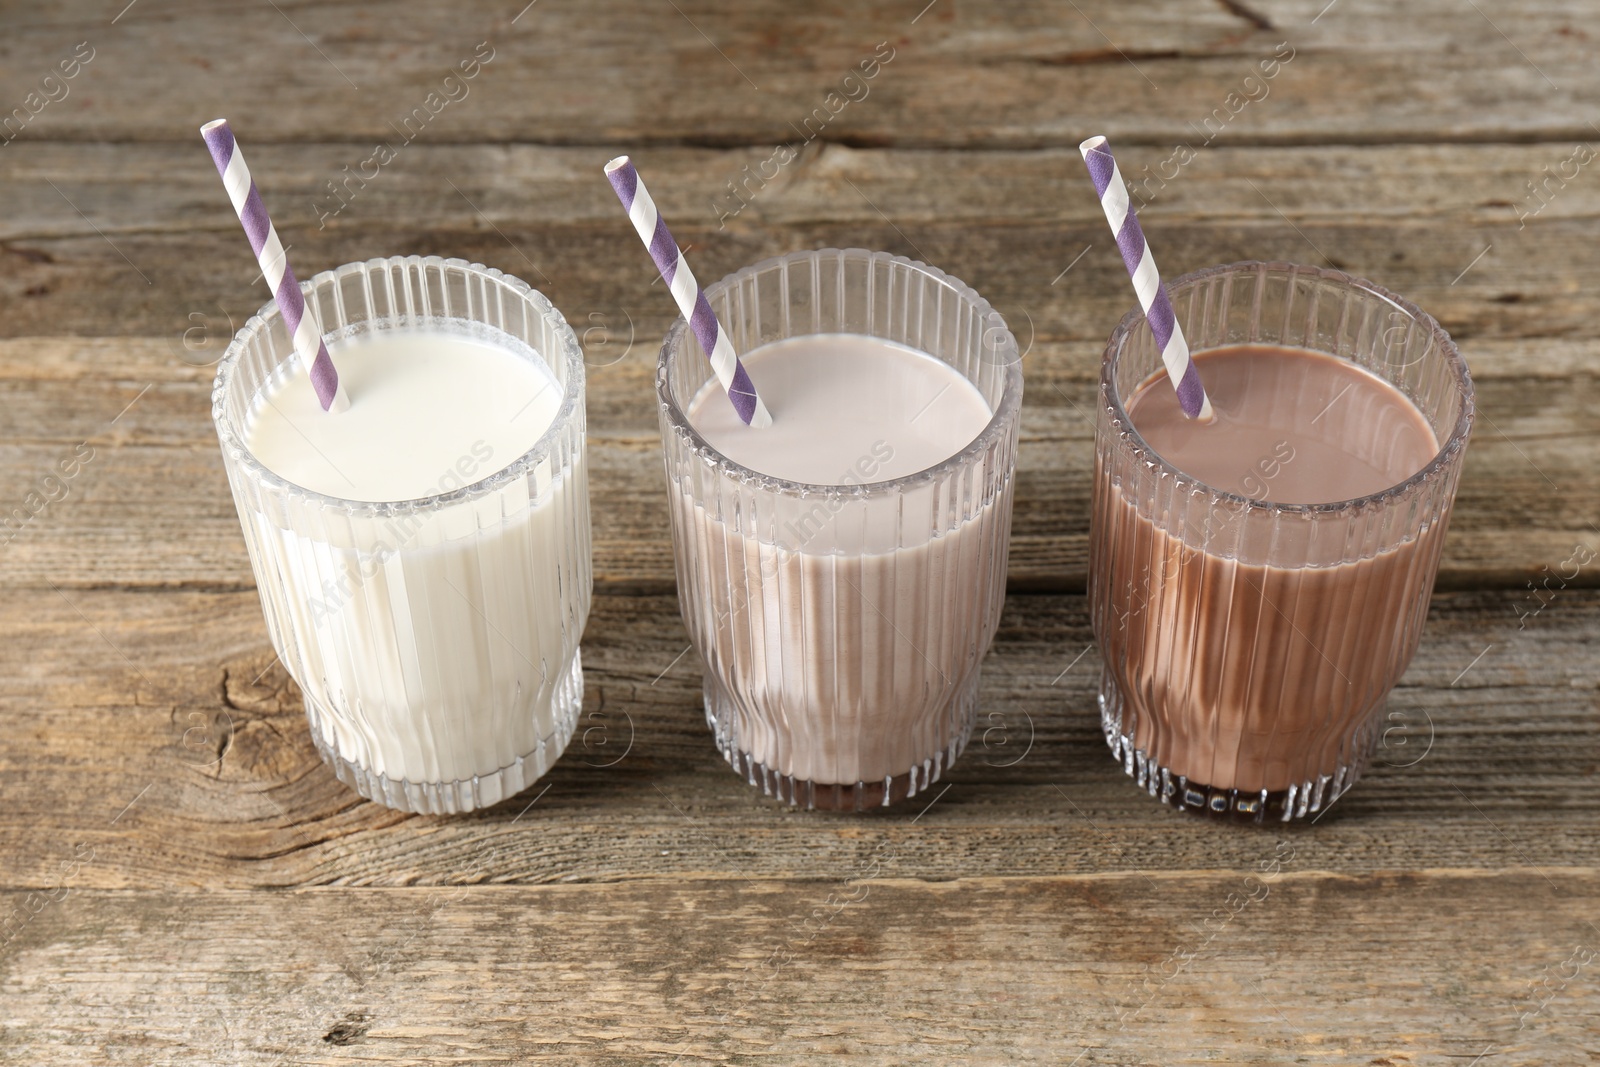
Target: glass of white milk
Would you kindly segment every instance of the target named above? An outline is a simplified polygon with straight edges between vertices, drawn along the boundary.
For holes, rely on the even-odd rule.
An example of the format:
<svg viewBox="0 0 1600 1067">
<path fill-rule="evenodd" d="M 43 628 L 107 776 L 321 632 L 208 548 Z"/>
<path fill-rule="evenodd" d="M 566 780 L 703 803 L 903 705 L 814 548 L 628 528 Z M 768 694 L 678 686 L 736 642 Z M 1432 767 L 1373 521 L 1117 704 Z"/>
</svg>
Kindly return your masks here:
<svg viewBox="0 0 1600 1067">
<path fill-rule="evenodd" d="M 567 745 L 582 705 L 581 635 L 592 599 L 591 542 L 585 455 L 584 364 L 575 333 L 548 299 L 517 278 L 467 261 L 412 256 L 352 263 L 318 275 L 305 286 L 306 314 L 317 316 L 351 405 L 338 414 L 322 411 L 275 306 L 267 305 L 240 330 L 220 364 L 213 394 L 213 417 L 273 646 L 303 692 L 313 740 L 338 777 L 367 798 L 400 810 L 435 813 L 469 812 L 518 793 L 544 773 Z"/>
</svg>

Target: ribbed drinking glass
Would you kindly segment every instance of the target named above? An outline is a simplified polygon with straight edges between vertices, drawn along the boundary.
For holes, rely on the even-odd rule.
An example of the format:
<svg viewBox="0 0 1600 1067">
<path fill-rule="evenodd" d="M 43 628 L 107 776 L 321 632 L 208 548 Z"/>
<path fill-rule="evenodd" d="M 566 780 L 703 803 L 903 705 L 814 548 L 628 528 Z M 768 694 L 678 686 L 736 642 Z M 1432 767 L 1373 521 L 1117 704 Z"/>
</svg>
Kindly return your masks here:
<svg viewBox="0 0 1600 1067">
<path fill-rule="evenodd" d="M 1130 313 L 1112 334 L 1103 363 L 1098 417 L 1089 578 L 1091 616 L 1104 663 L 1099 698 L 1104 731 L 1113 753 L 1142 788 L 1171 805 L 1244 820 L 1291 819 L 1323 810 L 1355 782 L 1378 742 L 1386 699 L 1418 647 L 1472 420 L 1473 392 L 1466 365 L 1445 331 L 1418 307 L 1372 284 L 1339 272 L 1279 263 L 1243 263 L 1198 271 L 1170 283 L 1171 302 L 1192 350 L 1254 343 L 1304 349 L 1354 362 L 1388 382 L 1414 404 L 1440 444 L 1431 462 L 1398 484 L 1359 499 L 1323 504 L 1284 504 L 1217 489 L 1186 474 L 1149 447 L 1128 418 L 1127 399 L 1164 365 L 1142 313 Z M 1352 446 L 1382 450 L 1381 426 L 1359 424 L 1337 410 L 1318 431 L 1341 435 Z"/>
<path fill-rule="evenodd" d="M 943 360 L 974 385 L 993 415 L 975 439 L 931 468 L 895 480 L 844 485 L 806 484 L 763 475 L 715 451 L 690 423 L 685 411 L 713 375 L 708 361 L 681 318 L 667 335 L 658 364 L 657 387 L 681 609 L 694 647 L 703 662 L 705 711 L 718 747 L 737 773 L 769 795 L 806 808 L 860 811 L 924 791 L 958 757 L 969 739 L 977 710 L 980 664 L 997 628 L 1004 593 L 1022 378 L 1016 344 L 998 312 L 966 285 L 932 267 L 883 253 L 830 249 L 795 253 L 746 267 L 707 288 L 706 295 L 739 355 L 768 342 L 808 334 L 851 333 L 895 341 Z"/>
<path fill-rule="evenodd" d="M 467 330 L 527 359 L 542 360 L 563 392 L 554 421 L 527 452 L 486 478 L 445 478 L 437 495 L 381 503 L 339 499 L 294 485 L 267 469 L 247 447 L 250 408 L 284 363 L 298 359 L 275 306 L 266 306 L 240 330 L 218 368 L 212 413 L 273 647 L 302 690 L 313 741 L 340 778 L 366 797 L 403 811 L 466 812 L 514 795 L 540 776 L 564 750 L 582 705 L 582 673 L 578 647 L 591 599 L 590 527 L 585 462 L 584 367 L 575 333 L 546 298 L 512 275 L 459 260 L 406 257 L 352 263 L 315 276 L 305 287 L 306 304 L 332 342 L 375 330 Z"/>
</svg>

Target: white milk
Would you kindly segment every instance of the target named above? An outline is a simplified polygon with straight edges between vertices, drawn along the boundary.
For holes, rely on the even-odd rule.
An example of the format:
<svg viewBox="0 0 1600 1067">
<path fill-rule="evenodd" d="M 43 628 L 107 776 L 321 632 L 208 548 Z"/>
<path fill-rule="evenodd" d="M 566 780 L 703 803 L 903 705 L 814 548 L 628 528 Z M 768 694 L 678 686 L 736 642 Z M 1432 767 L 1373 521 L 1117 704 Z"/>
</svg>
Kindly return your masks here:
<svg viewBox="0 0 1600 1067">
<path fill-rule="evenodd" d="M 577 449 L 560 452 L 481 498 L 351 516 L 338 507 L 279 516 L 242 513 L 274 642 L 299 652 L 297 673 L 317 743 L 359 774 L 386 779 L 390 791 L 414 783 L 439 786 L 506 772 L 474 788 L 476 806 L 523 789 L 562 751 L 581 702 L 582 680 L 577 648 L 590 594 L 587 494 L 580 435 Z M 544 362 L 523 343 L 484 325 L 448 319 L 428 329 L 389 328 L 361 333 L 329 347 L 351 401 L 348 412 L 322 412 L 298 361 L 288 361 L 254 398 L 245 428 L 248 448 L 268 469 L 301 487 L 344 500 L 395 503 L 454 491 L 503 471 L 536 444 L 554 421 L 564 392 Z"/>
<path fill-rule="evenodd" d="M 503 469 L 533 446 L 552 422 L 561 403 L 562 389 L 541 358 L 498 331 L 491 342 L 488 326 L 462 324 L 462 332 L 392 329 L 364 332 L 329 346 L 345 390 L 362 403 L 334 416 L 322 410 L 308 376 L 292 362 L 268 393 L 258 394 L 249 417 L 247 444 L 258 460 L 278 475 L 306 489 L 342 499 L 365 501 L 402 501 L 453 491 Z"/>
</svg>

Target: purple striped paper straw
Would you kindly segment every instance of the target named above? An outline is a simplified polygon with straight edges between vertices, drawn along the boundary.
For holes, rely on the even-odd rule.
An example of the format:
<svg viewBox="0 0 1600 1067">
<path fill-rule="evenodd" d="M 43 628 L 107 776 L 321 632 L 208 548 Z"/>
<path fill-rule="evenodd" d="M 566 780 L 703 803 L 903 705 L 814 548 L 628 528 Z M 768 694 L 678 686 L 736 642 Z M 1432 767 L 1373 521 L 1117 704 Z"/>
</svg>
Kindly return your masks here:
<svg viewBox="0 0 1600 1067">
<path fill-rule="evenodd" d="M 1104 136 L 1094 136 L 1082 142 L 1080 148 L 1115 239 L 1185 415 L 1209 422 L 1214 416 L 1186 342 L 1130 201 L 1126 187 Z"/>
<path fill-rule="evenodd" d="M 771 425 L 772 419 L 686 262 L 628 156 L 618 156 L 606 165 L 605 172 L 641 239 L 645 244 L 685 319 L 693 330 L 741 420 L 752 427 L 763 428 Z"/>
<path fill-rule="evenodd" d="M 314 314 L 306 315 L 303 295 L 257 189 L 225 118 L 206 123 L 200 130 L 282 316 L 284 325 L 304 366 L 308 367 L 311 381 L 324 411 L 344 411 L 349 405 Z"/>
</svg>

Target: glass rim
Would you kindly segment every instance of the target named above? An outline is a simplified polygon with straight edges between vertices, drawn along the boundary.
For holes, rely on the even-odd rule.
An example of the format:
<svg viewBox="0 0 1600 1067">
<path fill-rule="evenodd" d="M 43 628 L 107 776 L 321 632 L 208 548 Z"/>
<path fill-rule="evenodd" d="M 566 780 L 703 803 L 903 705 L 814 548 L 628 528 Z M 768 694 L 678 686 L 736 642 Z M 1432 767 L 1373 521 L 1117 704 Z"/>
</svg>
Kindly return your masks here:
<svg viewBox="0 0 1600 1067">
<path fill-rule="evenodd" d="M 777 495 L 861 499 L 888 496 L 938 479 L 967 466 L 1002 437 L 1017 418 L 1022 390 L 1021 359 L 1014 336 L 998 311 L 972 287 L 936 267 L 901 255 L 855 247 L 795 251 L 768 257 L 731 272 L 703 290 L 708 300 L 745 278 L 774 267 L 818 256 L 864 256 L 873 261 L 905 266 L 948 288 L 972 308 L 984 325 L 984 336 L 997 327 L 999 342 L 995 351 L 1002 357 L 995 364 L 1004 368 L 1004 383 L 1000 398 L 984 428 L 960 450 L 921 470 L 891 479 L 853 484 L 811 483 L 775 477 L 742 465 L 711 445 L 694 427 L 672 393 L 668 369 L 673 353 L 688 342 L 687 322 L 681 313 L 670 326 L 659 350 L 656 377 L 657 405 L 696 458 L 709 462 L 744 485 Z"/>
<path fill-rule="evenodd" d="M 1384 300 L 1427 329 L 1452 372 L 1462 396 L 1461 410 L 1451 431 L 1430 460 L 1406 479 L 1373 493 L 1337 501 L 1309 504 L 1295 504 L 1255 498 L 1217 487 L 1184 472 L 1156 451 L 1136 430 L 1116 388 L 1113 375 L 1115 363 L 1129 335 L 1143 325 L 1148 331 L 1148 322 L 1141 308 L 1128 312 L 1110 335 L 1103 355 L 1101 373 L 1102 405 L 1109 405 L 1112 430 L 1140 460 L 1174 478 L 1179 483 L 1251 509 L 1279 514 L 1328 514 L 1386 502 L 1442 475 L 1465 448 L 1475 415 L 1475 393 L 1470 373 L 1457 345 L 1436 319 L 1412 302 L 1371 281 L 1343 271 L 1288 262 L 1247 260 L 1204 268 L 1180 276 L 1165 286 L 1168 290 L 1230 272 L 1236 273 L 1274 271 L 1312 276 L 1365 292 Z"/>
<path fill-rule="evenodd" d="M 282 316 L 274 300 L 263 305 L 238 329 L 219 364 L 212 391 L 212 416 L 223 450 L 252 480 L 268 488 L 314 504 L 337 507 L 357 517 L 383 517 L 445 507 L 487 497 L 528 474 L 531 469 L 548 458 L 558 439 L 582 409 L 584 367 L 581 350 L 573 329 L 548 298 L 516 275 L 464 259 L 413 255 L 356 260 L 319 273 L 301 284 L 302 292 L 353 275 L 401 266 L 414 269 L 449 267 L 504 284 L 551 327 L 563 351 L 566 373 L 561 404 L 551 423 L 529 449 L 501 469 L 454 490 L 391 501 L 363 501 L 320 492 L 295 483 L 266 467 L 247 446 L 238 427 L 226 412 L 226 401 L 236 366 L 248 343 Z M 551 352 L 538 354 L 549 361 Z M 298 352 L 287 357 L 298 361 Z"/>
</svg>

